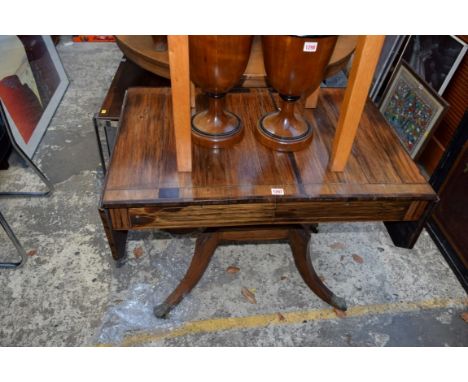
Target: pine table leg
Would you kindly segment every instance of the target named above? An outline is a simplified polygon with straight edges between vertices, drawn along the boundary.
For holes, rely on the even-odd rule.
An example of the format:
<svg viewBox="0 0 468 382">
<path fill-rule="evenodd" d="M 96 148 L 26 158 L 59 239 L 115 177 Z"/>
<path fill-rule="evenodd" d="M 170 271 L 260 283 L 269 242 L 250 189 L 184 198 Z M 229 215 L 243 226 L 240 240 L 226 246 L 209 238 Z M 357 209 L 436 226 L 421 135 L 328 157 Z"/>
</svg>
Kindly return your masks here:
<svg viewBox="0 0 468 382">
<path fill-rule="evenodd" d="M 368 95 L 374 72 L 380 56 L 380 52 L 384 41 L 384 36 L 369 36 L 360 36 L 358 42 L 346 92 L 341 107 L 340 114 L 333 143 L 330 165 L 331 171 L 343 172 L 349 157 L 357 130 Z"/>
<path fill-rule="evenodd" d="M 188 35 L 168 35 L 168 42 L 169 60 L 171 79 L 173 118 L 175 134 L 177 159 L 177 168 L 179 172 L 191 172 L 192 168 L 191 137 L 191 99 L 189 65 L 189 58 Z"/>
</svg>

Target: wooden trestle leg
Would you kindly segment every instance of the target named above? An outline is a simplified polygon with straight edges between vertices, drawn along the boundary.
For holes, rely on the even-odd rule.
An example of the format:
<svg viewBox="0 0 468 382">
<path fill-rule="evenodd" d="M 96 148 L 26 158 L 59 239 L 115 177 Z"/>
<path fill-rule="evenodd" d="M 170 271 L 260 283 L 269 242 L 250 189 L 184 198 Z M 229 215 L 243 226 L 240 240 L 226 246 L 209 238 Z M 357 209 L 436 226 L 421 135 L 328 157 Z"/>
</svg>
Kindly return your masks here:
<svg viewBox="0 0 468 382">
<path fill-rule="evenodd" d="M 190 265 L 183 279 L 176 288 L 166 299 L 163 303 L 154 308 L 154 315 L 159 318 L 165 318 L 172 308 L 176 306 L 196 285 L 204 274 L 215 251 L 219 243 L 219 232 L 204 232 L 199 235 L 197 239 L 194 254 Z"/>
<path fill-rule="evenodd" d="M 305 282 L 316 295 L 329 304 L 341 310 L 347 309 L 345 300 L 337 296 L 326 287 L 317 275 L 310 260 L 309 251 L 310 232 L 307 227 L 295 225 L 294 226 L 230 228 L 224 228 L 208 230 L 199 235 L 197 239 L 194 254 L 190 265 L 183 279 L 175 289 L 166 299 L 163 303 L 154 308 L 154 315 L 159 318 L 165 318 L 168 314 L 196 285 L 204 274 L 217 247 L 221 244 L 228 242 L 256 241 L 287 240 L 291 248 L 296 267 Z"/>
<path fill-rule="evenodd" d="M 306 229 L 301 228 L 289 229 L 289 241 L 296 267 L 304 281 L 314 293 L 324 301 L 338 309 L 345 311 L 348 309 L 345 301 L 343 298 L 337 296 L 327 288 L 316 273 L 310 258 L 309 246 L 310 234 Z"/>
</svg>

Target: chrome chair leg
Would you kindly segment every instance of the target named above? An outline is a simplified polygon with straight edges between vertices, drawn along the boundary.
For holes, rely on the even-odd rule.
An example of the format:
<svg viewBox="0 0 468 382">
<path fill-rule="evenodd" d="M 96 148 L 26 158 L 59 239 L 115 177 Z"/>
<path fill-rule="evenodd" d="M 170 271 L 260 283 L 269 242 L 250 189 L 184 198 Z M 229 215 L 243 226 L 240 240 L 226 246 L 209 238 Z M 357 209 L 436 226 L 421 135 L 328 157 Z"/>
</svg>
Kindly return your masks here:
<svg viewBox="0 0 468 382">
<path fill-rule="evenodd" d="M 27 257 L 26 253 L 20 242 L 18 240 L 11 228 L 4 217 L 0 211 L 0 224 L 3 228 L 10 239 L 14 245 L 20 257 L 19 261 L 15 262 L 0 262 L 0 269 L 17 269 L 24 265 Z"/>
<path fill-rule="evenodd" d="M 50 196 L 54 190 L 54 186 L 39 168 L 35 164 L 23 151 L 15 142 L 8 127 L 6 128 L 7 132 L 9 136 L 11 144 L 14 150 L 27 164 L 36 174 L 47 187 L 47 191 L 37 192 L 0 192 L 0 197 L 37 197 Z"/>
<path fill-rule="evenodd" d="M 100 156 L 102 169 L 103 169 L 103 174 L 105 177 L 106 171 L 106 165 L 101 142 L 101 137 L 99 131 L 99 124 L 98 120 L 97 115 L 93 115 L 93 123 L 95 131 L 98 148 L 98 151 Z M 106 138 L 107 140 L 107 135 L 106 128 L 104 128 L 105 134 L 106 134 Z"/>
<path fill-rule="evenodd" d="M 17 144 L 11 132 L 9 125 L 5 123 L 6 130 L 13 148 L 17 153 L 37 175 L 48 189 L 46 191 L 36 192 L 0 192 L 0 198 L 7 197 L 39 197 L 50 196 L 54 190 L 54 186 L 44 174 L 24 152 Z M 0 262 L 0 269 L 16 269 L 24 265 L 27 258 L 26 253 L 9 225 L 0 211 L 0 224 L 14 245 L 20 257 L 20 261 L 12 263 L 6 262 Z M 0 103 L 0 117 L 5 121 L 7 121 Z"/>
</svg>

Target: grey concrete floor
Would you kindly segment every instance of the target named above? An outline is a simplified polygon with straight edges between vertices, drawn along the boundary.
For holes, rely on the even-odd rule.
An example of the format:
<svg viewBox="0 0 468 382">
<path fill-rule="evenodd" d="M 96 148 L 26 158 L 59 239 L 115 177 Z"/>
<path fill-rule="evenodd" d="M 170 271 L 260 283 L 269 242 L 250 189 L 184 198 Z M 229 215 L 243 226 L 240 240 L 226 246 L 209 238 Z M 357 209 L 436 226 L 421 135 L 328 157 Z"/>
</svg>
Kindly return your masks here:
<svg viewBox="0 0 468 382">
<path fill-rule="evenodd" d="M 125 266 L 117 269 L 112 262 L 97 210 L 103 180 L 91 118 L 97 112 L 121 58 L 121 53 L 114 44 L 60 44 L 58 49 L 71 83 L 34 159 L 57 187 L 53 196 L 45 199 L 0 199 L 0 207 L 26 249 L 36 251 L 23 268 L 15 271 L 0 270 L 0 346 L 81 346 L 104 345 L 175 346 L 468 346 L 468 327 L 460 315 L 468 309 L 467 296 L 425 231 L 412 251 L 394 247 L 381 223 L 346 224 L 321 224 L 319 234 L 313 235 L 311 247 L 314 265 L 330 289 L 347 299 L 349 310 L 346 317 L 340 317 L 304 285 L 293 264 L 289 249 L 285 244 L 228 246 L 219 248 L 202 281 L 165 321 L 152 317 L 152 305 L 161 301 L 183 275 L 194 247 L 195 234 L 173 235 L 163 232 L 134 232 L 129 235 L 128 249 L 129 257 Z M 0 173 L 0 189 L 28 189 L 39 184 L 29 170 L 13 157 L 11 170 Z M 14 250 L 2 230 L 0 236 L 0 256 L 4 259 L 14 257 Z M 257 304 L 251 304 L 240 293 L 244 286 L 255 294 Z M 233 274 L 227 273 L 226 268 L 231 265 L 239 266 L 240 272 Z"/>
</svg>

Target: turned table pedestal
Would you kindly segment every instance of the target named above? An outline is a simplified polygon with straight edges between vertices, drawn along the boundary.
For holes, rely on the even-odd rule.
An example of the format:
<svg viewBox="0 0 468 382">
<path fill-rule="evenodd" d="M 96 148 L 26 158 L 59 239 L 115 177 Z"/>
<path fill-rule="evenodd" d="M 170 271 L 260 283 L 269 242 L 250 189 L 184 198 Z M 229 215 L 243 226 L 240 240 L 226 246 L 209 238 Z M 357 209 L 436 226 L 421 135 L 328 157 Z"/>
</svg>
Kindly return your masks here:
<svg viewBox="0 0 468 382">
<path fill-rule="evenodd" d="M 306 110 L 305 116 L 313 128 L 312 144 L 302 151 L 286 153 L 272 151 L 255 140 L 254 131 L 261 116 L 276 109 L 277 96 L 264 88 L 226 95 L 226 105 L 241 118 L 245 131 L 242 141 L 229 149 L 213 149 L 192 145 L 192 172 L 177 172 L 170 88 L 131 88 L 127 92 L 115 147 L 110 164 L 99 209 L 114 259 L 121 263 L 125 256 L 127 231 L 131 230 L 156 229 L 205 228 L 196 241 L 195 252 L 186 275 L 171 295 L 155 309 L 156 316 L 163 317 L 197 284 L 206 269 L 217 246 L 225 242 L 285 240 L 289 243 L 297 269 L 310 289 L 327 303 L 341 310 L 346 310 L 346 302 L 332 293 L 317 276 L 309 257 L 310 226 L 322 222 L 359 221 L 384 221 L 397 226 L 422 220 L 436 200 L 436 195 L 398 141 L 397 137 L 374 106 L 368 102 L 365 108 L 347 167 L 340 173 L 329 171 L 328 166 L 333 138 L 343 97 L 342 89 L 322 89 L 317 110 Z M 196 100 L 201 108 L 207 100 L 200 96 Z"/>
</svg>

